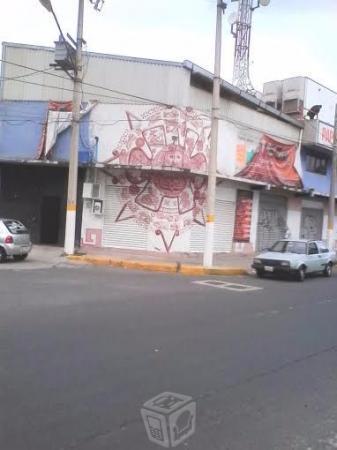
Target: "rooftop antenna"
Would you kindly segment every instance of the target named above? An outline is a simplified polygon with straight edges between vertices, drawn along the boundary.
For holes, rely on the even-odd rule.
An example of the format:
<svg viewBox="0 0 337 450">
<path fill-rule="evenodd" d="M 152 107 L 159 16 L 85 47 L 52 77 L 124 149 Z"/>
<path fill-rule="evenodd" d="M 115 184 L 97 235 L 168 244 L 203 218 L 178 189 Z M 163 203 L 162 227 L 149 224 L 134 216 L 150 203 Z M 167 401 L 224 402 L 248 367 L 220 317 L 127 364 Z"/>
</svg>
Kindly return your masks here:
<svg viewBox="0 0 337 450">
<path fill-rule="evenodd" d="M 231 20 L 231 32 L 235 39 L 235 51 L 233 77 L 233 84 L 241 90 L 252 94 L 256 96 L 256 91 L 253 86 L 251 81 L 249 72 L 250 54 L 251 26 L 252 28 L 252 15 L 253 11 L 261 6 L 268 6 L 271 0 L 257 0 L 257 2 L 254 6 L 255 0 L 232 0 L 232 2 L 238 2 L 238 9 L 236 17 L 230 16 Z"/>
</svg>

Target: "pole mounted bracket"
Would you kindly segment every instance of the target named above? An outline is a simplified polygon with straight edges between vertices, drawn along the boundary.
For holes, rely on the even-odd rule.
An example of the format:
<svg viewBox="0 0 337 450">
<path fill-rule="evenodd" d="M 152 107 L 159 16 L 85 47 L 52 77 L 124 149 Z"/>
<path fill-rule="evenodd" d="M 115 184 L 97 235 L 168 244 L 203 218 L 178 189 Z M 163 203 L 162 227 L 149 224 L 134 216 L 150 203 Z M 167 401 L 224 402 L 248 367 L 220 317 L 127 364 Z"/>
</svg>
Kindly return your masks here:
<svg viewBox="0 0 337 450">
<path fill-rule="evenodd" d="M 252 6 L 251 9 L 251 11 L 255 11 L 257 9 L 261 6 L 260 1 L 261 0 L 257 0 L 257 2 L 256 6 Z"/>
</svg>

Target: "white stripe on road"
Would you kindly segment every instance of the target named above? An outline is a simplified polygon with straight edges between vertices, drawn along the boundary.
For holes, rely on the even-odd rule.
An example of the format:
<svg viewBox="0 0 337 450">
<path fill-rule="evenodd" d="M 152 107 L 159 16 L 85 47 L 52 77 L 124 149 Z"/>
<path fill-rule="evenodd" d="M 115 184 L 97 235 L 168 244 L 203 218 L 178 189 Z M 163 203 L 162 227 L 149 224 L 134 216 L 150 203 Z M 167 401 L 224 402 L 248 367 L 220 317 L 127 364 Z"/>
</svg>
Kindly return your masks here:
<svg viewBox="0 0 337 450">
<path fill-rule="evenodd" d="M 254 291 L 261 290 L 264 288 L 255 286 L 233 283 L 229 282 L 225 282 L 221 280 L 217 280 L 211 279 L 213 280 L 200 280 L 192 282 L 192 283 L 220 289 L 224 289 L 232 291 L 241 292 L 249 292 Z"/>
</svg>

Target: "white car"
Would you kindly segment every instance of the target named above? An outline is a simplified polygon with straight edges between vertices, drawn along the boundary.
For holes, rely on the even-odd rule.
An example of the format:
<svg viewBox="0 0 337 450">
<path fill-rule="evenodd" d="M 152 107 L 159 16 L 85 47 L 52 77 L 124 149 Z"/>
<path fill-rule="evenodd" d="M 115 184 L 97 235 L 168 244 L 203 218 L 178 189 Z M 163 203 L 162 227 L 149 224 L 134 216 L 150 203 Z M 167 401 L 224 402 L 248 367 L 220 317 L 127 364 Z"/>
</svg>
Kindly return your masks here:
<svg viewBox="0 0 337 450">
<path fill-rule="evenodd" d="M 0 263 L 5 261 L 9 257 L 13 257 L 15 260 L 20 261 L 24 260 L 28 255 L 32 248 L 31 238 L 27 229 L 20 221 L 11 219 L 0 219 Z"/>
<path fill-rule="evenodd" d="M 254 258 L 252 266 L 256 271 L 257 277 L 263 277 L 266 273 L 279 274 L 285 274 L 294 275 L 299 281 L 303 281 L 307 273 L 322 273 L 327 277 L 332 276 L 332 268 L 336 261 L 336 252 L 329 251 L 324 242 L 311 240 L 288 240 L 284 239 L 276 242 L 272 247 Z"/>
</svg>

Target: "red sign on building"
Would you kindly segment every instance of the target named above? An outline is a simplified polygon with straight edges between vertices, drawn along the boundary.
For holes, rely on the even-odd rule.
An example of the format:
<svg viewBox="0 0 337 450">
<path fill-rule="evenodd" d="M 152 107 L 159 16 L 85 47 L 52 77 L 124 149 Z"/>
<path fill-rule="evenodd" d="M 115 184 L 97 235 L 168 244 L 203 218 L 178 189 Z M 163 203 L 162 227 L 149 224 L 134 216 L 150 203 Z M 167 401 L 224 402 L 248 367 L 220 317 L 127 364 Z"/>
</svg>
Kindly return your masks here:
<svg viewBox="0 0 337 450">
<path fill-rule="evenodd" d="M 239 190 L 237 196 L 236 214 L 234 232 L 234 242 L 250 242 L 250 237 L 251 223 L 252 213 L 253 193 L 249 191 Z"/>
</svg>

